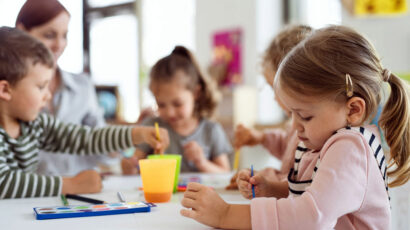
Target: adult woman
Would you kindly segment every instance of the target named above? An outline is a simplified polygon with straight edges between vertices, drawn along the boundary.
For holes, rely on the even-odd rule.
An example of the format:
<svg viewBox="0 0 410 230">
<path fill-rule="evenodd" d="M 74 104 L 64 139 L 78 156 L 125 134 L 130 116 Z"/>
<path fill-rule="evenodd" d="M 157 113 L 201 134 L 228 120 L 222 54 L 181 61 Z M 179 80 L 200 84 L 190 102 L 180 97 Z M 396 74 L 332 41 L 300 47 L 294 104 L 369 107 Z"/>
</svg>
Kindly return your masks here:
<svg viewBox="0 0 410 230">
<path fill-rule="evenodd" d="M 56 65 L 55 74 L 50 83 L 50 90 L 53 96 L 45 112 L 52 114 L 61 120 L 65 122 L 94 126 L 101 126 L 105 124 L 102 112 L 98 105 L 97 99 L 94 86 L 90 78 L 86 76 L 69 73 L 62 70 Z M 60 2 L 56 0 L 27 0 L 21 9 L 16 20 L 16 27 L 25 31 L 45 44 L 53 53 L 56 63 L 64 51 L 67 44 L 67 38 L 68 26 L 70 19 L 70 14 Z M 100 163 L 110 163 L 115 159 L 105 156 L 67 156 L 66 154 L 50 153 L 44 152 L 40 154 L 38 172 L 44 174 L 62 175 L 71 176 L 76 174 L 83 170 L 95 168 Z"/>
</svg>

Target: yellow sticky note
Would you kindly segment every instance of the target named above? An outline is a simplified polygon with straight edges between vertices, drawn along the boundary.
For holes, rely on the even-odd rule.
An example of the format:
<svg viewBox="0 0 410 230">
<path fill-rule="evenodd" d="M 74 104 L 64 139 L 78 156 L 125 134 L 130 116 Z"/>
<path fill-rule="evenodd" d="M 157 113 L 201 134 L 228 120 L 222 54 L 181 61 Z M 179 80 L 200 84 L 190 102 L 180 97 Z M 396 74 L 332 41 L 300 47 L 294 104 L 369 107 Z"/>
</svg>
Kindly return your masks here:
<svg viewBox="0 0 410 230">
<path fill-rule="evenodd" d="M 355 0 L 354 6 L 354 10 L 355 14 L 360 15 L 388 15 L 401 14 L 407 12 L 407 1 L 405 0 Z"/>
</svg>

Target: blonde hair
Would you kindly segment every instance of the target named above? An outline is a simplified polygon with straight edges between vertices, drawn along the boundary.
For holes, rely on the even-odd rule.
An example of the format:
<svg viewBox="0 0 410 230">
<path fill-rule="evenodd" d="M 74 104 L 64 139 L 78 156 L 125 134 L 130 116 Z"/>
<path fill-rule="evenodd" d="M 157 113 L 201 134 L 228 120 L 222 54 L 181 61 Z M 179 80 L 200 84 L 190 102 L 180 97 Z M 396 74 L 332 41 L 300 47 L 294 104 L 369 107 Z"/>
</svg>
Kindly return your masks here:
<svg viewBox="0 0 410 230">
<path fill-rule="evenodd" d="M 171 54 L 161 59 L 152 67 L 150 75 L 150 89 L 152 90 L 155 84 L 160 82 L 164 83 L 170 82 L 178 76 L 185 76 L 186 79 L 182 79 L 186 88 L 196 95 L 196 98 L 194 110 L 194 116 L 201 118 L 208 118 L 212 117 L 218 103 L 218 97 L 219 95 L 217 91 L 215 82 L 205 76 L 200 70 L 199 66 L 191 52 L 186 48 L 182 46 L 176 46 Z M 177 71 L 183 71 L 186 75 L 177 75 Z M 199 85 L 199 93 L 197 91 Z"/>
<path fill-rule="evenodd" d="M 331 26 L 315 31 L 312 35 L 301 43 L 286 56 L 278 70 L 279 87 L 294 93 L 303 92 L 310 95 L 332 97 L 338 100 L 347 101 L 346 82 L 346 74 L 350 75 L 353 85 L 353 97 L 361 97 L 366 102 L 365 120 L 374 115 L 380 102 L 383 82 L 390 84 L 391 93 L 384 107 L 379 123 L 384 132 L 387 143 L 390 147 L 389 171 L 388 175 L 395 179 L 388 185 L 394 187 L 404 184 L 409 180 L 410 172 L 410 136 L 409 89 L 405 82 L 396 76 L 383 68 L 377 55 L 371 43 L 354 30 L 343 26 Z"/>
<path fill-rule="evenodd" d="M 282 30 L 274 37 L 269 46 L 266 50 L 263 57 L 262 64 L 265 65 L 271 65 L 275 71 L 278 69 L 279 65 L 282 60 L 290 50 L 311 34 L 313 30 L 310 26 L 304 25 L 292 25 L 286 27 Z"/>
</svg>

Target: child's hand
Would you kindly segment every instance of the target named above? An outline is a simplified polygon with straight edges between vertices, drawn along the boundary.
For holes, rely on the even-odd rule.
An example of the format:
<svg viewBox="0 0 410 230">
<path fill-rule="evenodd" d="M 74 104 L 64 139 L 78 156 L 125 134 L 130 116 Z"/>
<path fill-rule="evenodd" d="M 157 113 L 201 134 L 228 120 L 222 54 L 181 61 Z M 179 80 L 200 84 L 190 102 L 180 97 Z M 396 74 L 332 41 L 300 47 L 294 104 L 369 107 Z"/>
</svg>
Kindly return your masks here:
<svg viewBox="0 0 410 230">
<path fill-rule="evenodd" d="M 203 149 L 201 147 L 198 143 L 194 141 L 191 141 L 189 142 L 183 146 L 184 150 L 184 157 L 189 161 L 193 162 L 197 167 L 206 159 L 203 153 Z"/>
<path fill-rule="evenodd" d="M 122 173 L 125 175 L 130 175 L 139 173 L 137 169 L 138 165 L 138 161 L 141 159 L 145 159 L 146 158 L 146 154 L 139 149 L 137 147 L 134 152 L 134 155 L 128 158 L 123 158 L 121 162 Z"/>
<path fill-rule="evenodd" d="M 234 137 L 235 137 L 234 141 L 234 145 L 235 149 L 239 149 L 240 147 L 248 145 L 252 146 L 254 145 L 261 144 L 263 141 L 264 136 L 263 132 L 257 131 L 258 130 L 249 129 L 240 124 L 240 125 L 237 126 Z"/>
<path fill-rule="evenodd" d="M 239 190 L 243 196 L 244 197 L 248 199 L 252 199 L 252 185 L 254 185 L 255 192 L 255 196 L 258 197 L 265 197 L 269 196 L 270 193 L 269 188 L 270 190 L 269 182 L 267 179 L 264 175 L 264 171 L 259 172 L 255 172 L 255 173 L 253 177 L 249 176 L 251 175 L 251 171 L 248 169 L 243 169 L 238 173 L 237 182 Z"/>
<path fill-rule="evenodd" d="M 127 158 L 123 158 L 121 161 L 121 167 L 123 175 L 131 175 L 139 173 L 137 172 L 138 158 L 134 156 Z"/>
<path fill-rule="evenodd" d="M 229 209 L 229 205 L 211 188 L 197 183 L 189 183 L 181 203 L 187 209 L 183 209 L 180 211 L 181 215 L 195 220 L 206 225 L 217 228 L 221 226 L 223 219 L 227 214 Z"/>
<path fill-rule="evenodd" d="M 238 173 L 239 172 L 235 173 L 232 177 L 230 181 L 230 184 L 225 187 L 226 190 L 237 190 L 238 188 L 237 180 L 238 176 Z"/>
<path fill-rule="evenodd" d="M 251 175 L 251 170 L 249 169 L 242 169 L 237 173 L 238 175 L 236 181 L 238 188 L 243 197 L 250 199 L 252 198 L 252 192 L 253 191 L 249 190 L 249 185 L 251 185 L 249 182 Z"/>
<path fill-rule="evenodd" d="M 92 193 L 96 193 L 101 191 L 102 187 L 101 177 L 99 173 L 97 171 L 93 170 L 86 170 L 77 174 L 76 176 L 72 177 L 63 177 L 62 193 L 65 194 L 69 193 L 73 194 Z"/>
<path fill-rule="evenodd" d="M 160 140 L 157 139 L 157 136 L 156 131 L 154 127 L 149 127 L 137 126 L 133 128 L 132 133 L 133 142 L 134 144 L 138 144 L 144 142 L 148 144 L 154 149 L 156 153 L 163 153 L 166 148 L 168 147 L 169 143 L 169 137 L 167 129 L 159 128 L 160 138 Z"/>
</svg>

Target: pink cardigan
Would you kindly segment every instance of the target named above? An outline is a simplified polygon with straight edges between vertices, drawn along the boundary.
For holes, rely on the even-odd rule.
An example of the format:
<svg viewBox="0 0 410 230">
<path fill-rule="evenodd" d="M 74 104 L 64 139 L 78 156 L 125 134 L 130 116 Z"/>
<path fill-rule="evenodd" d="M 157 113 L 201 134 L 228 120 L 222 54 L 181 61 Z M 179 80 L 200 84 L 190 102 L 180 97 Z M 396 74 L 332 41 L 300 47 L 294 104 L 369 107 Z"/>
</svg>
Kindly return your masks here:
<svg viewBox="0 0 410 230">
<path fill-rule="evenodd" d="M 251 201 L 252 229 L 374 229 L 390 229 L 390 205 L 382 176 L 370 146 L 360 133 L 350 130 L 343 130 L 330 137 L 323 147 L 320 152 L 308 152 L 302 157 L 299 167 L 298 180 L 310 180 L 319 154 L 321 162 L 313 182 L 301 196 L 283 199 L 269 198 L 256 198 Z M 375 126 L 367 126 L 376 136 L 380 140 L 379 134 Z"/>
</svg>

